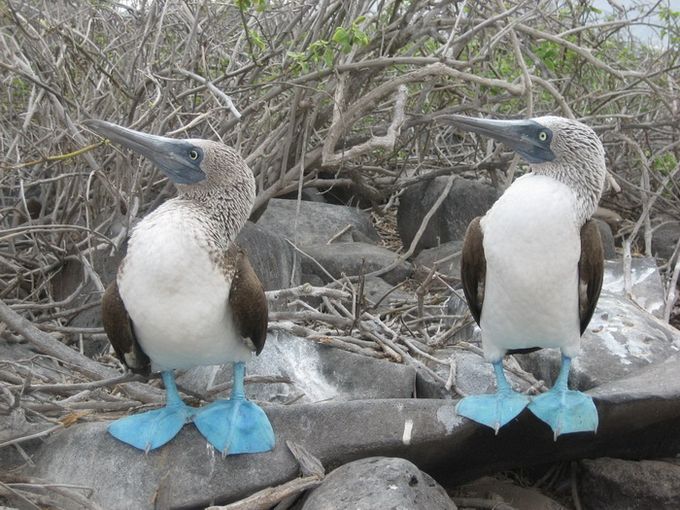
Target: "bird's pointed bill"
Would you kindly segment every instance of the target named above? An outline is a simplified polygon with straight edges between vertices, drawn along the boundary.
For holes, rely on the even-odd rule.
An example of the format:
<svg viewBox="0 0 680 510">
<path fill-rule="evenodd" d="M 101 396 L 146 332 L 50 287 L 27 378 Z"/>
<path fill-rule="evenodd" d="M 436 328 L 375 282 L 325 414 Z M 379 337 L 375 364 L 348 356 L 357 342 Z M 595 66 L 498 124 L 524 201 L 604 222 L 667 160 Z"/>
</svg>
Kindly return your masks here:
<svg viewBox="0 0 680 510">
<path fill-rule="evenodd" d="M 504 120 L 482 119 L 456 115 L 446 117 L 452 124 L 460 129 L 488 136 L 505 144 L 519 154 L 530 163 L 540 163 L 555 160 L 555 155 L 550 148 L 550 141 L 552 137 L 551 131 L 534 120 Z"/>
<path fill-rule="evenodd" d="M 179 140 L 140 132 L 101 120 L 88 120 L 83 123 L 98 134 L 135 152 L 148 158 L 174 182 L 180 184 L 192 184 L 202 181 L 207 176 L 200 166 L 202 155 L 199 148 L 185 140 Z"/>
</svg>

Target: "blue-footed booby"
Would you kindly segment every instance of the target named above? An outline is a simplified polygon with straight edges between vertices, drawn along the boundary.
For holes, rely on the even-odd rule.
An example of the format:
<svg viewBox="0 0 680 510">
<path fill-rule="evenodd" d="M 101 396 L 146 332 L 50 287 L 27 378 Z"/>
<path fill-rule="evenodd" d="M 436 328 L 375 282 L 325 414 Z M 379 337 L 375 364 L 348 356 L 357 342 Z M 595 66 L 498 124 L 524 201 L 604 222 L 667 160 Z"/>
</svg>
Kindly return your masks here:
<svg viewBox="0 0 680 510">
<path fill-rule="evenodd" d="M 484 216 L 475 218 L 466 230 L 461 261 L 463 289 L 472 315 L 480 327 L 484 357 L 493 364 L 497 382 L 496 394 L 465 397 L 457 406 L 457 413 L 497 430 L 527 408 L 553 429 L 555 440 L 560 434 L 584 431 L 596 431 L 598 423 L 597 411 L 591 398 L 580 392 L 567 389 L 571 361 L 580 351 L 580 338 L 592 317 L 601 288 L 603 275 L 603 251 L 598 228 L 591 219 L 602 193 L 606 172 L 604 147 L 594 131 L 578 121 L 552 116 L 523 120 L 491 120 L 454 116 L 448 118 L 456 127 L 491 137 L 509 146 L 529 163 L 531 172 L 517 179 Z M 531 350 L 537 348 L 561 348 L 562 367 L 553 387 L 547 392 L 532 399 L 512 390 L 503 373 L 502 359 L 506 353 Z"/>
<path fill-rule="evenodd" d="M 119 419 L 110 425 L 108 431 L 118 439 L 147 452 L 170 441 L 188 421 L 192 421 L 209 442 L 223 454 L 253 453 L 272 450 L 275 440 L 271 425 L 263 410 L 245 398 L 243 384 L 246 360 L 263 349 L 267 330 L 267 305 L 263 288 L 246 255 L 233 241 L 251 212 L 256 190 L 253 174 L 237 152 L 221 143 L 197 139 L 179 140 L 146 134 L 99 120 L 85 122 L 96 133 L 147 157 L 176 184 L 179 196 L 167 201 L 142 219 L 132 230 L 127 252 L 118 270 L 116 279 L 107 289 L 101 302 L 105 330 L 119 358 L 131 370 L 138 373 L 161 372 L 167 395 L 166 407 Z M 202 408 L 189 407 L 182 401 L 175 384 L 173 370 L 203 365 L 225 364 L 234 363 L 234 382 L 230 399 L 214 402 Z"/>
</svg>

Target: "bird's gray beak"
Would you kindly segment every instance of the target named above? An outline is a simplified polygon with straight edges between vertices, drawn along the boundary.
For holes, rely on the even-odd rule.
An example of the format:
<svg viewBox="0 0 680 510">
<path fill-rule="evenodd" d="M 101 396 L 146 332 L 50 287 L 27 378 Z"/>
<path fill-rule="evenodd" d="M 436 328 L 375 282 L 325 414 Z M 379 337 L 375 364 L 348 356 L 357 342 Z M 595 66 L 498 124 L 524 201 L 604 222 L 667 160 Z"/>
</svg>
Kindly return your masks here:
<svg viewBox="0 0 680 510">
<path fill-rule="evenodd" d="M 187 141 L 152 135 L 125 128 L 112 123 L 100 120 L 88 120 L 83 123 L 98 134 L 135 152 L 148 158 L 174 182 L 180 184 L 194 184 L 206 178 L 205 172 L 201 169 L 200 164 L 203 158 L 202 150 Z"/>
<path fill-rule="evenodd" d="M 555 155 L 550 148 L 550 142 L 552 138 L 552 132 L 547 128 L 532 120 L 501 120 L 481 119 L 456 115 L 450 115 L 445 118 L 458 128 L 488 136 L 503 143 L 514 150 L 530 163 L 541 163 L 554 160 Z M 545 133 L 545 139 L 540 139 L 541 133 Z"/>
</svg>

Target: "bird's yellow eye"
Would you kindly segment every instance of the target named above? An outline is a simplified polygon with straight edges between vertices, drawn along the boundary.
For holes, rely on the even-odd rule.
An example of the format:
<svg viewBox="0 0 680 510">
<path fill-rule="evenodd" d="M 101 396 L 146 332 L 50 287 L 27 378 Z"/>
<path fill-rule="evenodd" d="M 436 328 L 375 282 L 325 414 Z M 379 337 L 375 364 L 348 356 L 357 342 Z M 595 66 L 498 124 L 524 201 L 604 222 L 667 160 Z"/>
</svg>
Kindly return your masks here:
<svg viewBox="0 0 680 510">
<path fill-rule="evenodd" d="M 189 156 L 191 160 L 196 160 L 199 158 L 199 154 L 198 151 L 194 150 L 192 150 L 189 152 Z"/>
<path fill-rule="evenodd" d="M 542 141 L 546 141 L 548 137 L 546 132 L 540 132 L 538 136 L 539 140 Z"/>
</svg>

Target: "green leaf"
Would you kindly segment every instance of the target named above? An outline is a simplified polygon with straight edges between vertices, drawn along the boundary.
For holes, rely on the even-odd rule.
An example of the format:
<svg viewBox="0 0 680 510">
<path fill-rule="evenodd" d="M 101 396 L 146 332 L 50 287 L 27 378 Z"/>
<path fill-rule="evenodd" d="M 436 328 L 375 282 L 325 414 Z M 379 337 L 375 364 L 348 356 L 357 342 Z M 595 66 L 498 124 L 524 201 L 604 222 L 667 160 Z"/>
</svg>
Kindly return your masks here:
<svg viewBox="0 0 680 510">
<path fill-rule="evenodd" d="M 367 34 L 362 31 L 358 30 L 354 33 L 354 37 L 358 43 L 364 46 L 368 45 L 369 41 L 369 38 Z"/>
<path fill-rule="evenodd" d="M 251 1 L 249 0 L 235 0 L 235 5 L 243 12 L 244 12 L 251 7 Z"/>
<path fill-rule="evenodd" d="M 323 55 L 323 58 L 326 65 L 329 68 L 333 67 L 334 59 L 335 56 L 333 52 L 330 47 L 327 47 Z"/>
<path fill-rule="evenodd" d="M 337 27 L 333 35 L 332 40 L 338 44 L 342 46 L 348 45 L 350 44 L 349 39 L 350 39 L 350 35 L 348 31 L 342 27 Z"/>
</svg>

